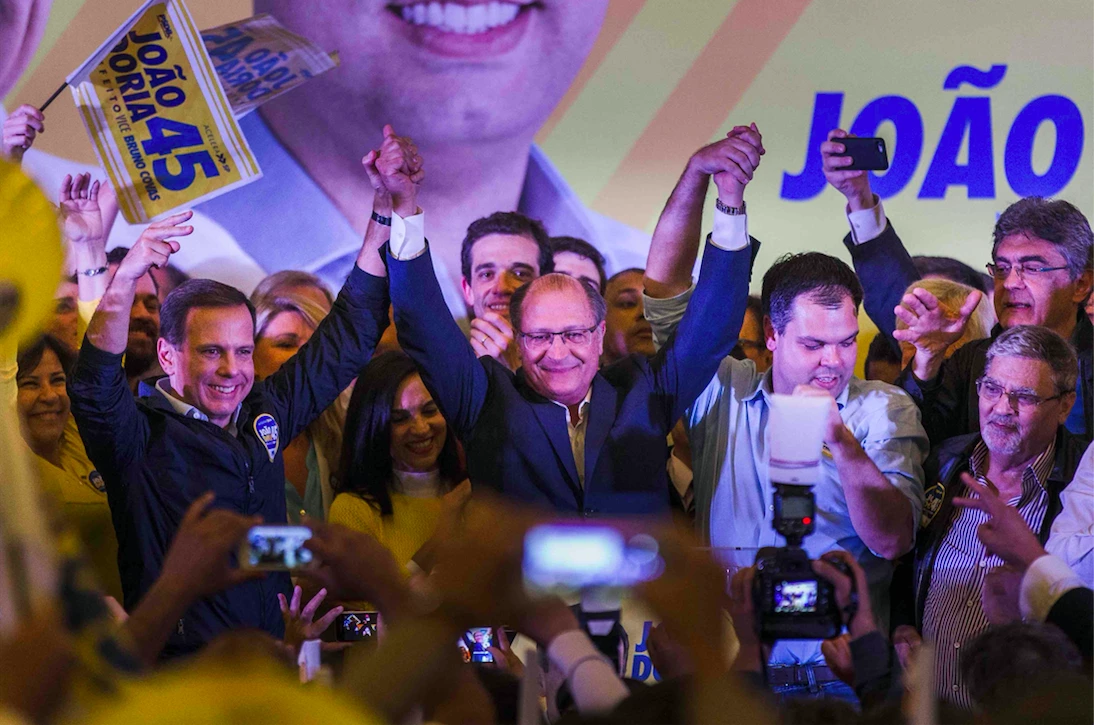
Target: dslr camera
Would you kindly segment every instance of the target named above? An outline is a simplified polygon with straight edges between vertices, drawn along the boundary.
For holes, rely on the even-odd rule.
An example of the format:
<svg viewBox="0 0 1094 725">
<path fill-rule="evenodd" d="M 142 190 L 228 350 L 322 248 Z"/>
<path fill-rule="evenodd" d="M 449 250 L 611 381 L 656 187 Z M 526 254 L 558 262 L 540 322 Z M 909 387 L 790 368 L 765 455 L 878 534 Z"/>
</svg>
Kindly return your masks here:
<svg viewBox="0 0 1094 725">
<path fill-rule="evenodd" d="M 786 547 L 764 547 L 757 553 L 752 592 L 757 629 L 762 642 L 792 639 L 828 639 L 839 635 L 843 627 L 843 617 L 836 599 L 834 585 L 814 573 L 811 559 L 801 547 L 802 541 L 815 530 L 815 499 L 811 486 L 784 484 L 775 484 L 773 528 L 787 540 Z M 841 562 L 830 562 L 850 577 L 852 572 Z M 857 593 L 853 591 L 850 617 L 857 608 Z"/>
</svg>

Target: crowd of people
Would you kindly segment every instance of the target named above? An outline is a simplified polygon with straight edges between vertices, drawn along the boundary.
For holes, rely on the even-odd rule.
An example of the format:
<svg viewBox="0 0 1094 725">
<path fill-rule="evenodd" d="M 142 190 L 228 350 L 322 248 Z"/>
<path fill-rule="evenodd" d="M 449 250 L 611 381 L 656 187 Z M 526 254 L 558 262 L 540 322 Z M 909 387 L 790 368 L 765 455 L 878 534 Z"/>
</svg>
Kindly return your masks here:
<svg viewBox="0 0 1094 725">
<path fill-rule="evenodd" d="M 848 262 L 819 252 L 784 255 L 763 273 L 760 297 L 748 295 L 760 241 L 749 235 L 746 191 L 766 154 L 761 131 L 742 125 L 689 157 L 656 225 L 645 268 L 612 269 L 601 249 L 518 211 L 499 210 L 470 223 L 457 252 L 468 323 L 456 318 L 434 255 L 455 260 L 457 249 L 432 246 L 420 189 L 430 160 L 390 125 L 360 163 L 372 190 L 372 212 L 353 266 L 336 296 L 316 275 L 294 269 L 271 274 L 251 292 L 173 270 L 170 257 L 196 237 L 187 211 L 148 225 L 132 248 L 105 248 L 117 209 L 110 186 L 81 173 L 65 178 L 57 206 L 69 261 L 53 321 L 37 342 L 4 352 L 2 374 L 55 529 L 62 582 L 55 600 L 0 637 L 0 715 L 32 721 L 218 718 L 364 722 L 783 722 L 1007 721 L 1038 715 L 1080 721 L 1090 716 L 1094 638 L 1094 331 L 1090 306 L 1094 236 L 1087 218 L 1068 201 L 1026 197 L 1003 210 L 984 249 L 986 276 L 953 259 L 911 256 L 863 171 L 851 171 L 839 128 L 820 146 L 827 180 L 846 200 Z M 818 398 L 827 410 L 815 494 L 815 530 L 802 544 L 816 574 L 835 592 L 843 632 L 828 640 L 764 640 L 754 594 L 756 550 L 784 544 L 773 527 L 770 425 L 774 396 Z M 557 518 L 640 529 L 655 539 L 665 570 L 630 593 L 657 613 L 647 648 L 662 681 L 650 687 L 627 680 L 619 615 L 528 593 L 521 577 L 523 538 L 531 526 Z M 289 572 L 242 568 L 238 554 L 250 528 L 257 524 L 304 524 L 315 567 Z M 335 641 L 338 615 L 357 610 L 381 613 L 377 647 Z M 26 106 L 5 120 L 3 153 L 18 161 L 44 121 Z M 485 623 L 495 628 L 491 668 L 463 663 L 455 641 Z M 864 379 L 855 376 L 862 307 L 880 331 L 869 345 Z M 711 182 L 717 192 L 711 233 L 700 238 Z M 512 645 L 512 632 L 537 645 L 530 658 Z"/>
</svg>

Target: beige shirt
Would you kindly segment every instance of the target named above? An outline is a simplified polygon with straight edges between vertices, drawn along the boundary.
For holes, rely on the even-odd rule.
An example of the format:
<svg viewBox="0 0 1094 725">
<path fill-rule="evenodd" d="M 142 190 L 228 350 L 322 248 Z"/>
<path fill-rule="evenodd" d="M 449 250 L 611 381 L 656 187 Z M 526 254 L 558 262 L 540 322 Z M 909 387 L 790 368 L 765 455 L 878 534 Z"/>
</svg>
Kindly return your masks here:
<svg viewBox="0 0 1094 725">
<path fill-rule="evenodd" d="M 556 401 L 550 401 L 564 408 L 567 418 L 567 430 L 580 484 L 584 489 L 585 475 L 585 443 L 588 415 L 588 409 L 591 399 L 592 385 L 577 409 L 579 418 L 576 424 L 572 419 L 569 407 Z"/>
</svg>

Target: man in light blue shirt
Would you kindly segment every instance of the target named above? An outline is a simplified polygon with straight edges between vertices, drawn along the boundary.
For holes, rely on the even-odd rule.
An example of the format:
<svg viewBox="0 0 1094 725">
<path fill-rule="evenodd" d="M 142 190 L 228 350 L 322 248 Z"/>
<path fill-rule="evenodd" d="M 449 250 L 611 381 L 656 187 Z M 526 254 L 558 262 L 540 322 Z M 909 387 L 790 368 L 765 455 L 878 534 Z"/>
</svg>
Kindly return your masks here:
<svg viewBox="0 0 1094 725">
<path fill-rule="evenodd" d="M 817 503 L 816 530 L 803 544 L 812 559 L 835 547 L 850 551 L 866 570 L 875 611 L 887 615 L 891 561 L 910 550 L 923 500 L 922 463 L 929 447 L 915 403 L 902 391 L 885 383 L 862 381 L 852 376 L 857 354 L 858 312 L 863 292 L 852 270 L 841 261 L 818 252 L 783 257 L 764 276 L 762 297 L 766 346 L 773 352 L 772 368 L 761 375 L 750 360 L 725 359 L 709 385 L 684 416 L 692 448 L 697 527 L 712 546 L 740 548 L 738 559 L 729 565 L 752 565 L 756 547 L 784 545 L 772 526 L 772 482 L 769 476 L 768 423 L 772 393 L 828 397 L 832 402 L 819 481 L 814 488 Z M 739 126 L 724 140 L 700 150 L 689 163 L 655 231 L 646 273 L 645 313 L 659 342 L 668 338 L 687 306 L 706 185 L 698 182 L 710 156 L 736 158 L 741 173 L 715 173 L 718 201 L 712 236 L 720 247 L 748 235 L 743 191 L 760 159 L 733 143 L 733 138 L 752 139 L 759 131 Z M 769 684 L 781 693 L 804 691 L 854 695 L 825 665 L 817 641 L 778 642 L 772 653 Z"/>
</svg>

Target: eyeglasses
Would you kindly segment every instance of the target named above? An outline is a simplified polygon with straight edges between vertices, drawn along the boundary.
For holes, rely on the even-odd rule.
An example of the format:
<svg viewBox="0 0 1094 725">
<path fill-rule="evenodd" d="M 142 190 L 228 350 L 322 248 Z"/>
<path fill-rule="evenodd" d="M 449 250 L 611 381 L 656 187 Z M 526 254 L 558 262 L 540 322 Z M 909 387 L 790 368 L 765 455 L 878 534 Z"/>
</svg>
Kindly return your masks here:
<svg viewBox="0 0 1094 725">
<path fill-rule="evenodd" d="M 561 337 L 566 345 L 570 347 L 581 347 L 589 344 L 593 333 L 600 325 L 595 325 L 586 329 L 567 330 L 556 332 L 540 332 L 528 333 L 522 332 L 518 333 L 523 340 L 528 349 L 535 351 L 546 349 L 553 343 L 553 339 L 557 336 Z"/>
<path fill-rule="evenodd" d="M 1002 396 L 1006 395 L 1012 408 L 1027 411 L 1034 409 L 1042 404 L 1062 397 L 1064 393 L 1047 398 L 1031 393 L 1008 391 L 996 382 L 985 377 L 982 377 L 976 380 L 976 387 L 980 397 L 992 403 L 997 402 Z"/>
<path fill-rule="evenodd" d="M 1012 268 L 1017 271 L 1019 279 L 1034 278 L 1041 274 L 1068 269 L 1067 265 L 1061 266 L 1048 267 L 1029 264 L 1023 264 L 1015 266 L 1004 264 L 998 264 L 990 263 L 986 265 L 989 274 L 998 281 L 1006 280 L 1010 275 Z"/>
</svg>

